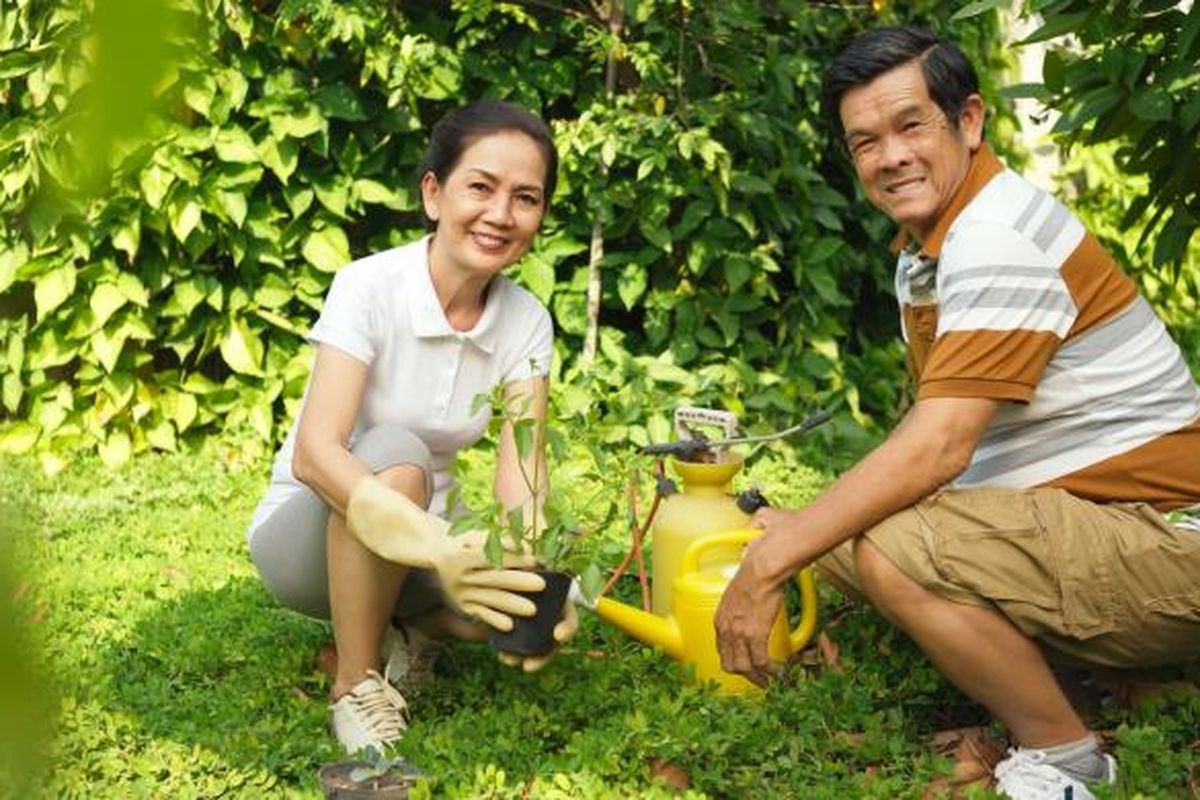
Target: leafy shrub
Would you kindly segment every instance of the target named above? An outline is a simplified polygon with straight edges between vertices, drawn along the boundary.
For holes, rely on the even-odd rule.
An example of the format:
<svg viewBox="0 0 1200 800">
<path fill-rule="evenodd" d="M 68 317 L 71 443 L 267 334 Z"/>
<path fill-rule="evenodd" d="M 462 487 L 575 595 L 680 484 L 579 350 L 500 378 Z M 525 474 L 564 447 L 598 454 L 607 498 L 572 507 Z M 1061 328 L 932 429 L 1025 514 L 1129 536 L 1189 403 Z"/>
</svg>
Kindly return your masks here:
<svg viewBox="0 0 1200 800">
<path fill-rule="evenodd" d="M 190 0 L 144 3 L 27 0 L 0 10 L 0 361 L 0 449 L 39 452 L 47 469 L 61 469 L 65 451 L 94 445 L 108 465 L 141 451 L 186 449 L 215 429 L 242 430 L 263 449 L 279 438 L 302 393 L 311 355 L 304 340 L 334 271 L 351 258 L 413 238 L 420 230 L 413 174 L 432 120 L 468 98 L 499 95 L 540 110 L 552 121 L 563 158 L 561 190 L 536 251 L 516 269 L 517 277 L 553 308 L 564 362 L 572 365 L 587 333 L 588 262 L 594 227 L 602 236 L 599 372 L 623 372 L 633 358 L 664 395 L 679 383 L 658 373 L 686 370 L 729 407 L 777 425 L 819 404 L 842 402 L 860 425 L 892 416 L 900 398 L 884 219 L 864 209 L 816 114 L 819 72 L 846 35 L 883 20 L 922 19 L 944 27 L 948 11 L 930 0 L 887 9 L 887 5 L 638 2 L 618 24 L 597 15 L 625 4 L 425 3 L 372 0 Z M 997 24 L 989 15 L 954 30 L 994 73 Z M 592 386 L 617 384 L 582 370 L 566 373 Z M 644 427 L 656 412 L 642 410 L 630 423 Z"/>
</svg>

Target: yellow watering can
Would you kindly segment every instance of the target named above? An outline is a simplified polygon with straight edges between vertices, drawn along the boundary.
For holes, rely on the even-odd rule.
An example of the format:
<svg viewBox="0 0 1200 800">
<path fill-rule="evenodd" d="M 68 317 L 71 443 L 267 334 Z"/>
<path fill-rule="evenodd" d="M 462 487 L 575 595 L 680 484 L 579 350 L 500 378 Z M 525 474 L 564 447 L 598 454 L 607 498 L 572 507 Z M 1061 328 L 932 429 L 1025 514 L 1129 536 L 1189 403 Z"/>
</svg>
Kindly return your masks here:
<svg viewBox="0 0 1200 800">
<path fill-rule="evenodd" d="M 686 548 L 677 577 L 673 580 L 671 610 L 664 616 L 643 611 L 608 598 L 599 598 L 593 609 L 603 619 L 645 643 L 659 648 L 672 657 L 695 667 L 695 679 L 701 682 L 715 681 L 721 694 L 740 694 L 760 691 L 759 687 L 741 676 L 726 672 L 721 667 L 714 626 L 715 612 L 727 585 L 736 571 L 745 545 L 763 533 L 755 528 L 706 535 L 694 541 Z M 795 630 L 788 632 L 786 614 L 782 609 L 770 635 L 768 650 L 773 660 L 782 662 L 801 649 L 813 635 L 816 623 L 816 596 L 811 567 L 802 570 L 796 577 L 802 600 L 801 620 Z"/>
</svg>

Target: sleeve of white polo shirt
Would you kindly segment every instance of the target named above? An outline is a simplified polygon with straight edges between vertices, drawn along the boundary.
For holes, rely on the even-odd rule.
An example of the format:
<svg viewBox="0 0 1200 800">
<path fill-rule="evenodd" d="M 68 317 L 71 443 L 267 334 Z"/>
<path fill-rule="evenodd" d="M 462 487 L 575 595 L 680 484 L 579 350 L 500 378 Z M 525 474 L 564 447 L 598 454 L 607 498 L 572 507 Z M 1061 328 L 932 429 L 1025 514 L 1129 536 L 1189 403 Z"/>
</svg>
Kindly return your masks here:
<svg viewBox="0 0 1200 800">
<path fill-rule="evenodd" d="M 536 376 L 542 377 L 549 376 L 553 358 L 553 325 L 548 310 L 530 295 L 524 298 L 532 308 L 526 309 L 516 318 L 530 320 L 529 324 L 522 327 L 518 346 L 514 350 L 515 355 L 503 377 L 503 383 L 526 380 Z"/>
<path fill-rule="evenodd" d="M 376 323 L 378 319 L 378 301 L 385 293 L 371 291 L 372 264 L 368 261 L 352 262 L 336 273 L 319 318 L 307 337 L 310 342 L 332 345 L 368 365 L 372 364 L 376 355 Z"/>
</svg>

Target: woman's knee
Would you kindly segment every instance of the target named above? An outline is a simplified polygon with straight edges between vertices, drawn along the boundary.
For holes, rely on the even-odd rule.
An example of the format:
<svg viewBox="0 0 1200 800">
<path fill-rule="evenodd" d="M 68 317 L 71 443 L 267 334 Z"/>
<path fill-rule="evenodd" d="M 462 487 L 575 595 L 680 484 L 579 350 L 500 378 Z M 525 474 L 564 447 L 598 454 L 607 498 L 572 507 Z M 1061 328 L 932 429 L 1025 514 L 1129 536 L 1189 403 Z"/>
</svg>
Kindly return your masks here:
<svg viewBox="0 0 1200 800">
<path fill-rule="evenodd" d="M 376 473 L 376 478 L 394 491 L 401 493 L 423 508 L 427 508 L 430 500 L 427 487 L 428 483 L 427 473 L 420 467 L 412 464 L 399 464 Z"/>
<path fill-rule="evenodd" d="M 428 505 L 433 493 L 432 472 L 432 457 L 428 448 L 420 438 L 405 426 L 393 424 L 382 424 L 368 429 L 358 436 L 350 451 L 361 461 L 389 488 L 402 493 L 424 507 Z"/>
</svg>

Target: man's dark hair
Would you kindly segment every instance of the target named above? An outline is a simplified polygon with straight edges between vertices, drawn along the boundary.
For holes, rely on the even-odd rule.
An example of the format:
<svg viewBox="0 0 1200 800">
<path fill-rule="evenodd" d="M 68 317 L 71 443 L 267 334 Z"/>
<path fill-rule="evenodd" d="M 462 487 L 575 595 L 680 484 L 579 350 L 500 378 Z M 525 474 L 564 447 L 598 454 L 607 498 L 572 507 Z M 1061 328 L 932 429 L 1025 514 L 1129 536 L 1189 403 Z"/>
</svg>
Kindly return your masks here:
<svg viewBox="0 0 1200 800">
<path fill-rule="evenodd" d="M 418 174 L 418 179 L 431 172 L 440 184 L 444 182 L 457 165 L 466 149 L 485 136 L 500 132 L 514 131 L 528 135 L 541 151 L 546 165 L 544 180 L 544 206 L 548 209 L 557 184 L 558 156 L 549 126 L 542 118 L 515 104 L 496 100 L 483 100 L 450 111 L 433 126 L 429 145 Z M 426 220 L 426 227 L 431 230 L 435 227 L 431 220 Z"/>
<path fill-rule="evenodd" d="M 848 91 L 869 83 L 884 73 L 918 58 L 930 96 L 944 113 L 952 127 L 956 130 L 967 96 L 979 92 L 979 83 L 976 71 L 958 46 L 925 29 L 914 27 L 879 27 L 859 35 L 837 56 L 825 72 L 822 81 L 822 110 L 839 141 L 844 141 L 845 132 L 840 115 L 840 102 Z"/>
</svg>

